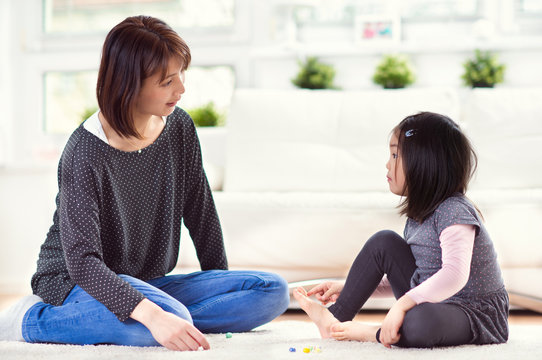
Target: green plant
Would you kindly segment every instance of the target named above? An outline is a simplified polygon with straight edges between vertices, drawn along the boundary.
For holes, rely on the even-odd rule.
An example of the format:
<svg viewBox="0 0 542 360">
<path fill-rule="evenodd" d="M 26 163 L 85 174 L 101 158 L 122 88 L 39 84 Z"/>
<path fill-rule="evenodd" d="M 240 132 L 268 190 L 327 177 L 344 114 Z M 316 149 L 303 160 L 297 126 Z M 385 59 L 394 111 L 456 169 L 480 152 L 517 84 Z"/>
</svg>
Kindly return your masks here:
<svg viewBox="0 0 542 360">
<path fill-rule="evenodd" d="M 313 89 L 331 89 L 335 88 L 333 84 L 335 73 L 333 66 L 319 62 L 318 57 L 308 57 L 304 63 L 300 62 L 299 63 L 300 70 L 295 78 L 291 80 L 293 84 L 300 88 Z"/>
<path fill-rule="evenodd" d="M 392 89 L 403 88 L 415 82 L 415 75 L 408 59 L 402 55 L 384 55 L 380 63 L 377 65 L 375 73 L 373 76 L 373 82 L 384 87 L 386 89 Z"/>
<path fill-rule="evenodd" d="M 86 120 L 98 110 L 98 107 L 96 106 L 92 106 L 84 109 L 80 116 L 81 123 L 85 121 Z"/>
<path fill-rule="evenodd" d="M 197 127 L 210 127 L 219 125 L 223 119 L 223 115 L 217 111 L 213 102 L 210 102 L 204 105 L 187 111 L 190 115 L 194 123 Z"/>
<path fill-rule="evenodd" d="M 505 65 L 499 64 L 496 56 L 487 51 L 482 51 L 476 48 L 474 59 L 468 59 L 463 65 L 465 71 L 461 78 L 463 79 L 465 85 L 473 87 L 493 87 L 495 84 L 503 82 L 504 77 Z"/>
</svg>

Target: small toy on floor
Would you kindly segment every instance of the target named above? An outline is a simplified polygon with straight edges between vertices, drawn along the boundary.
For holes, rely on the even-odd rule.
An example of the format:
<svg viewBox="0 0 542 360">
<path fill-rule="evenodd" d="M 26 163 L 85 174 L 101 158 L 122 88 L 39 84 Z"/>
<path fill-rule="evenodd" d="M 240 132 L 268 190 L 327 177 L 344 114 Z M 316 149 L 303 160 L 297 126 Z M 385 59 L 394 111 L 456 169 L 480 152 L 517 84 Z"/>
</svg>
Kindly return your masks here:
<svg viewBox="0 0 542 360">
<path fill-rule="evenodd" d="M 319 346 L 311 346 L 309 347 L 304 347 L 302 351 L 307 354 L 312 352 L 321 353 L 322 350 L 321 349 Z M 291 352 L 296 352 L 296 349 L 291 347 L 289 350 Z"/>
<path fill-rule="evenodd" d="M 228 332 L 225 334 L 226 338 L 232 338 L 232 336 L 233 336 L 231 332 Z"/>
</svg>

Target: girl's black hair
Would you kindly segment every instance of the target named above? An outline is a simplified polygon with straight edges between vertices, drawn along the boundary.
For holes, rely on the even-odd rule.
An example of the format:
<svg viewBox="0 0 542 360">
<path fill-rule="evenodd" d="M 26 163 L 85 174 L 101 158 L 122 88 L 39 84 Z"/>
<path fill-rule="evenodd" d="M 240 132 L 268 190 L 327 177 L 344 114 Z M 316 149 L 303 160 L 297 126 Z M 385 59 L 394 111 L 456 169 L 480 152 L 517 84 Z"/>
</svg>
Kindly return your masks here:
<svg viewBox="0 0 542 360">
<path fill-rule="evenodd" d="M 477 167 L 477 157 L 468 138 L 464 135 L 459 126 L 447 116 L 429 112 L 422 112 L 405 118 L 392 131 L 398 138 L 399 159 L 402 163 L 405 174 L 405 187 L 403 191 L 405 198 L 399 206 L 401 214 L 421 222 L 431 215 L 435 210 L 445 199 L 458 193 L 465 195 L 468 184 Z"/>
</svg>

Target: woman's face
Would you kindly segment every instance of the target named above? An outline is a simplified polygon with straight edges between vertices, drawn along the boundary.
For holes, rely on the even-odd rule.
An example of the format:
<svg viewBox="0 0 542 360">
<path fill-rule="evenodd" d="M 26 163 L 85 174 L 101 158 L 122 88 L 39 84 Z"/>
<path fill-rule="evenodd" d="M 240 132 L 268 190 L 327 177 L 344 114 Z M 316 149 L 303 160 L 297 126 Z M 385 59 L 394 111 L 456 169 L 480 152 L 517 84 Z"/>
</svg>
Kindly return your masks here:
<svg viewBox="0 0 542 360">
<path fill-rule="evenodd" d="M 185 78 L 185 73 L 182 67 L 182 63 L 176 59 L 169 59 L 168 68 L 166 78 L 161 81 L 161 74 L 158 72 L 144 80 L 140 92 L 137 97 L 134 110 L 134 117 L 145 117 L 154 115 L 162 117 L 170 115 L 173 111 L 177 102 L 181 99 L 181 95 L 185 92 L 184 82 Z"/>
<path fill-rule="evenodd" d="M 396 134 L 394 134 L 391 136 L 389 148 L 390 152 L 390 156 L 386 166 L 387 170 L 388 168 L 387 178 L 390 190 L 393 193 L 401 196 L 406 195 L 405 182 L 405 176 L 403 168 L 402 159 L 400 156 L 398 146 L 398 138 Z"/>
</svg>

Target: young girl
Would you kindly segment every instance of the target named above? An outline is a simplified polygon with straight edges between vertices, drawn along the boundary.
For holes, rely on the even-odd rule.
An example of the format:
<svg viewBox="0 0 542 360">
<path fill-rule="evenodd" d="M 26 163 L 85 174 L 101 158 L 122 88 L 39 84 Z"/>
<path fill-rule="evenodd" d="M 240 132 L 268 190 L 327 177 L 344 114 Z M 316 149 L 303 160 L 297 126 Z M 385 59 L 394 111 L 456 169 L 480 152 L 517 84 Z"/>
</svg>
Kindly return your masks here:
<svg viewBox="0 0 542 360">
<path fill-rule="evenodd" d="M 485 344 L 506 342 L 508 337 L 508 297 L 504 287 L 494 248 L 477 209 L 465 196 L 467 185 L 476 167 L 476 157 L 469 142 L 456 123 L 442 115 L 426 112 L 405 118 L 392 132 L 390 144 L 390 156 L 387 166 L 389 187 L 392 193 L 402 196 L 401 213 L 408 217 L 403 238 L 392 231 L 381 231 L 371 237 L 357 256 L 344 283 L 328 282 L 316 286 L 307 293 L 302 287 L 295 290 L 294 296 L 318 327 L 322 336 L 336 339 L 381 342 L 384 346 L 419 347 L 450 346 L 464 344 Z M 376 288 L 380 291 L 386 286 L 390 286 L 397 301 L 388 312 L 380 327 L 351 321 Z M 335 301 L 328 309 L 311 299 L 312 294 L 324 304 Z"/>
<path fill-rule="evenodd" d="M 97 87 L 97 96 L 100 110 L 83 123 L 71 136 L 60 159 L 58 176 L 59 186 L 53 224 L 41 249 L 36 272 L 32 279 L 33 295 L 25 298 L 3 314 L 0 320 L 0 340 L 81 344 L 104 343 L 141 346 L 162 345 L 173 350 L 209 349 L 209 344 L 202 333 L 247 331 L 271 320 L 286 310 L 289 300 L 286 282 L 279 275 L 249 271 L 229 271 L 220 226 L 211 191 L 203 169 L 198 139 L 192 120 L 186 112 L 175 106 L 184 92 L 185 71 L 191 60 L 189 47 L 166 23 L 154 18 L 139 16 L 127 18 L 111 30 L 104 43 Z M 165 275 L 176 267 L 182 219 L 189 230 L 203 271 L 185 275 Z"/>
</svg>

